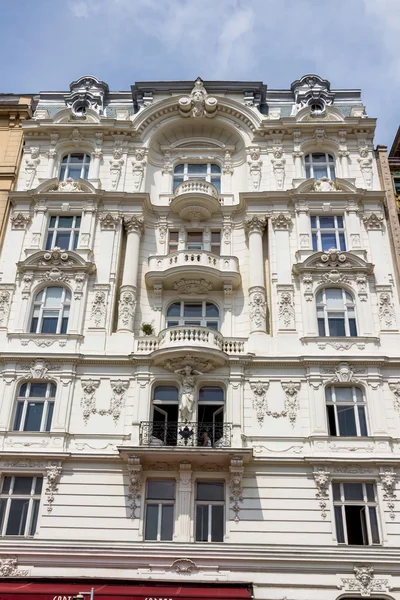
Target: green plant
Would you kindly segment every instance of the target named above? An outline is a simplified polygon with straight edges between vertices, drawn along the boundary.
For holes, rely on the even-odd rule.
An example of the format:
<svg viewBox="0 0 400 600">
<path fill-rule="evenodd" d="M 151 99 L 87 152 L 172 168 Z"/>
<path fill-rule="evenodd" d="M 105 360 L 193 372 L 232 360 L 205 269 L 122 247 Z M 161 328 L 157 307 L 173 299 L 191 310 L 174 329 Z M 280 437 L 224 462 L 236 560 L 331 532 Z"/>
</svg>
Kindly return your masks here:
<svg viewBox="0 0 400 600">
<path fill-rule="evenodd" d="M 150 323 L 143 323 L 141 327 L 142 332 L 146 335 L 149 336 L 154 334 L 154 328 L 152 324 Z"/>
</svg>

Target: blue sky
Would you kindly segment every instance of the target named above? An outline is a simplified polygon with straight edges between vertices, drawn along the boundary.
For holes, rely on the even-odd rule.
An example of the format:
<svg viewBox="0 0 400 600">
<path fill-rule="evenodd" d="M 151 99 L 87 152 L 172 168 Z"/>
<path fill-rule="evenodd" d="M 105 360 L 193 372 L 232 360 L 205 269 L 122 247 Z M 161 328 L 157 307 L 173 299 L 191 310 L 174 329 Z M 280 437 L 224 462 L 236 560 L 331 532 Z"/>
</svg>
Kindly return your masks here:
<svg viewBox="0 0 400 600">
<path fill-rule="evenodd" d="M 316 73 L 330 81 L 333 88 L 361 88 L 369 116 L 379 118 L 375 143 L 390 145 L 399 124 L 400 62 L 399 42 L 400 20 L 400 0 L 62 0 L 0 0 L 1 18 L 0 48 L 3 57 L 10 56 L 10 62 L 2 60 L 0 92 L 38 92 L 42 90 L 67 90 L 70 82 L 85 74 L 91 74 L 106 81 L 112 90 L 127 90 L 134 81 L 179 79 L 194 80 L 198 75 L 204 79 L 261 80 L 272 88 L 288 88 L 292 81 L 307 73 Z"/>
</svg>

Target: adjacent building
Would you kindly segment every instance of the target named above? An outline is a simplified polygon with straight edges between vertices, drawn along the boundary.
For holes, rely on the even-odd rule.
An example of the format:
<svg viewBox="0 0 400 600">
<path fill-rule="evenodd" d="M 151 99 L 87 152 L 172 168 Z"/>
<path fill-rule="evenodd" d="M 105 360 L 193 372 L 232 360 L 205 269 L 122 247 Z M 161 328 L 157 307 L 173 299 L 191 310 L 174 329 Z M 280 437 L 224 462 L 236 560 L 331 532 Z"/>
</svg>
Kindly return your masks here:
<svg viewBox="0 0 400 600">
<path fill-rule="evenodd" d="M 376 119 L 367 117 L 359 90 L 336 90 L 318 75 L 305 75 L 284 90 L 271 89 L 261 82 L 139 82 L 126 92 L 112 92 L 104 82 L 88 75 L 71 83 L 69 92 L 41 92 L 33 119 L 24 123 L 25 159 L 13 192 L 0 264 L 1 408 L 0 412 L 1 480 L 0 595 L 5 598 L 65 599 L 94 589 L 94 598 L 139 597 L 143 600 L 190 598 L 332 600 L 361 598 L 396 599 L 400 585 L 400 520 L 397 482 L 400 451 L 399 297 L 385 211 L 385 190 L 381 185 L 373 143 Z"/>
</svg>

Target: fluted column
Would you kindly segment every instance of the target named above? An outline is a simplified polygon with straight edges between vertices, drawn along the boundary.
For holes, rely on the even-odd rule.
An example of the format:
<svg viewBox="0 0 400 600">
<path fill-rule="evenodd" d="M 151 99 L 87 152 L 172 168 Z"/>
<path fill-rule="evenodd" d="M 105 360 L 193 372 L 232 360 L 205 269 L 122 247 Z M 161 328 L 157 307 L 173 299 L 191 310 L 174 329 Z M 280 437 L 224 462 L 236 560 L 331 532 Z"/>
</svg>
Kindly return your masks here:
<svg viewBox="0 0 400 600">
<path fill-rule="evenodd" d="M 192 503 L 191 499 L 192 491 L 192 467 L 190 462 L 186 461 L 181 461 L 180 465 L 178 485 L 178 501 L 177 506 L 178 514 L 175 541 L 189 542 L 192 528 L 192 522 L 191 518 L 192 510 Z"/>
<path fill-rule="evenodd" d="M 266 333 L 266 296 L 264 270 L 263 249 L 263 244 L 262 237 L 266 222 L 264 217 L 257 215 L 246 218 L 245 224 L 248 233 L 249 243 L 249 261 L 250 265 L 249 272 L 249 302 L 250 324 L 250 333 Z"/>
<path fill-rule="evenodd" d="M 124 224 L 127 234 L 126 249 L 122 281 L 118 306 L 118 331 L 133 331 L 134 317 L 136 305 L 137 281 L 140 244 L 140 240 L 143 229 L 143 219 L 134 215 L 124 217 Z"/>
</svg>

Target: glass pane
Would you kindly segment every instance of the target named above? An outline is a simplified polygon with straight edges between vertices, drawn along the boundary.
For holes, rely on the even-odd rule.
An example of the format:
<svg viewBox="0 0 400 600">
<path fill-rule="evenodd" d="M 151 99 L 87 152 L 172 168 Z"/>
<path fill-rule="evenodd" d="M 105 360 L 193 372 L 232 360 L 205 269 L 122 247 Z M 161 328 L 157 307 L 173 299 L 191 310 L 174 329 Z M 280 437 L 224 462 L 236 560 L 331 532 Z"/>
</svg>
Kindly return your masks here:
<svg viewBox="0 0 400 600">
<path fill-rule="evenodd" d="M 48 404 L 48 409 L 46 421 L 45 426 L 45 431 L 47 431 L 47 432 L 51 430 L 51 426 L 54 409 L 54 403 L 52 402 Z"/>
<path fill-rule="evenodd" d="M 338 543 L 345 543 L 344 529 L 343 526 L 342 511 L 340 506 L 335 506 L 334 509 L 335 514 L 336 534 Z"/>
<path fill-rule="evenodd" d="M 26 494 L 30 494 L 31 492 L 32 485 L 33 479 L 32 477 L 15 477 L 14 484 L 14 488 L 13 492 L 15 495 Z"/>
<path fill-rule="evenodd" d="M 161 540 L 173 540 L 173 526 L 174 522 L 173 518 L 174 514 L 173 505 L 163 505 L 162 508 L 161 534 Z"/>
<path fill-rule="evenodd" d="M 179 321 L 167 321 L 167 328 L 174 327 L 179 325 Z"/>
<path fill-rule="evenodd" d="M 5 499 L 0 499 L 0 533 L 2 532 L 3 528 L 4 517 L 5 513 L 7 500 Z"/>
<path fill-rule="evenodd" d="M 371 528 L 372 543 L 380 544 L 379 534 L 378 521 L 377 522 L 376 508 L 374 507 L 369 507 L 370 526 Z"/>
<path fill-rule="evenodd" d="M 334 410 L 335 410 L 333 405 L 328 405 L 327 407 L 328 425 L 329 435 L 333 436 L 337 435 L 335 419 Z"/>
<path fill-rule="evenodd" d="M 43 478 L 41 477 L 37 477 L 36 479 L 35 490 L 35 494 L 37 495 L 41 494 L 43 483 Z"/>
<path fill-rule="evenodd" d="M 196 541 L 204 542 L 208 541 L 208 505 L 196 505 Z"/>
<path fill-rule="evenodd" d="M 6 531 L 6 535 L 24 535 L 27 515 L 29 504 L 29 499 L 12 499 L 10 509 Z"/>
<path fill-rule="evenodd" d="M 180 316 L 180 308 L 181 304 L 178 302 L 170 305 L 167 311 L 167 316 Z"/>
<path fill-rule="evenodd" d="M 48 250 L 52 248 L 52 246 L 53 232 L 49 232 L 47 238 L 46 245 L 45 249 Z"/>
<path fill-rule="evenodd" d="M 206 302 L 206 317 L 219 317 L 219 310 L 217 306 L 215 304 Z"/>
<path fill-rule="evenodd" d="M 366 484 L 365 484 L 367 496 L 368 501 L 371 502 L 375 502 L 375 493 L 374 486 L 372 483 L 368 483 Z"/>
<path fill-rule="evenodd" d="M 184 164 L 178 164 L 180 165 L 176 165 L 174 169 L 174 173 L 179 174 L 183 174 L 184 170 Z"/>
<path fill-rule="evenodd" d="M 358 406 L 358 412 L 360 428 L 360 435 L 363 436 L 368 436 L 366 419 L 365 409 L 363 406 Z"/>
<path fill-rule="evenodd" d="M 343 218 L 342 216 L 338 216 L 336 217 L 337 223 L 338 228 L 343 228 Z"/>
<path fill-rule="evenodd" d="M 79 232 L 75 232 L 73 235 L 73 243 L 72 247 L 75 251 L 76 250 L 78 246 L 79 236 Z"/>
<path fill-rule="evenodd" d="M 68 169 L 68 178 L 71 178 L 76 181 L 81 177 L 81 166 L 74 166 L 70 165 Z"/>
<path fill-rule="evenodd" d="M 72 163 L 80 163 L 84 161 L 84 154 L 78 153 L 73 153 L 75 154 L 70 154 L 69 158 L 69 162 Z"/>
<path fill-rule="evenodd" d="M 17 404 L 15 417 L 14 424 L 14 431 L 19 431 L 21 423 L 21 420 L 24 402 L 18 402 Z"/>
<path fill-rule="evenodd" d="M 61 334 L 65 334 L 67 333 L 68 325 L 68 317 L 63 317 L 61 323 L 60 335 Z"/>
<path fill-rule="evenodd" d="M 29 402 L 27 408 L 26 416 L 24 426 L 24 431 L 40 431 L 41 422 L 42 418 L 43 410 L 44 406 L 43 403 L 35 403 Z"/>
<path fill-rule="evenodd" d="M 220 501 L 224 500 L 224 482 L 197 482 L 197 500 Z"/>
<path fill-rule="evenodd" d="M 62 182 L 66 177 L 66 166 L 62 166 L 60 170 L 60 173 L 59 178 Z"/>
<path fill-rule="evenodd" d="M 317 226 L 317 220 L 316 216 L 311 216 L 311 226 L 314 230 Z"/>
<path fill-rule="evenodd" d="M 328 317 L 329 329 L 329 333 L 331 337 L 343 337 L 346 335 L 345 332 L 345 324 L 344 317 L 337 317 L 333 318 L 329 316 Z"/>
<path fill-rule="evenodd" d="M 335 178 L 335 169 L 333 165 L 331 165 L 330 168 L 330 175 L 332 180 L 336 179 Z"/>
<path fill-rule="evenodd" d="M 220 166 L 213 164 L 211 164 L 211 173 L 221 173 L 221 169 Z"/>
<path fill-rule="evenodd" d="M 147 498 L 152 499 L 175 499 L 175 481 L 147 481 Z"/>
<path fill-rule="evenodd" d="M 54 228 L 55 226 L 57 217 L 56 216 L 52 216 L 50 219 L 49 226 L 49 228 Z"/>
<path fill-rule="evenodd" d="M 75 228 L 79 229 L 80 227 L 81 222 L 81 218 L 80 216 L 76 216 L 75 219 Z"/>
<path fill-rule="evenodd" d="M 29 397 L 38 397 L 45 397 L 47 389 L 47 384 L 45 383 L 38 383 L 32 382 L 30 385 Z"/>
<path fill-rule="evenodd" d="M 352 403 L 353 401 L 353 393 L 352 388 L 348 387 L 336 387 L 334 388 L 335 396 L 335 401 L 338 402 L 345 402 Z"/>
<path fill-rule="evenodd" d="M 186 304 L 185 302 L 184 307 L 184 316 L 187 317 L 201 317 L 202 315 L 202 305 L 201 303 L 197 304 Z"/>
<path fill-rule="evenodd" d="M 322 250 L 326 251 L 332 248 L 336 248 L 337 247 L 336 236 L 334 233 L 321 233 L 321 244 Z"/>
<path fill-rule="evenodd" d="M 58 319 L 56 318 L 43 318 L 41 330 L 41 333 L 46 334 L 53 334 L 57 333 L 57 325 Z"/>
<path fill-rule="evenodd" d="M 213 402 L 217 401 L 218 402 L 224 402 L 224 390 L 219 387 L 202 387 L 199 391 L 199 401 Z"/>
<path fill-rule="evenodd" d="M 334 288 L 328 288 L 325 290 L 327 307 L 334 309 L 340 309 L 344 307 L 343 303 L 342 290 Z"/>
<path fill-rule="evenodd" d="M 218 322 L 212 321 L 207 321 L 206 323 L 206 327 L 210 329 L 212 329 L 218 331 Z"/>
<path fill-rule="evenodd" d="M 2 491 L 3 494 L 9 493 L 11 485 L 11 481 L 12 477 L 10 476 L 5 476 L 3 480 Z"/>
<path fill-rule="evenodd" d="M 217 232 L 212 232 L 211 235 L 211 244 L 215 244 L 220 243 L 221 237 L 221 235 L 219 231 Z"/>
<path fill-rule="evenodd" d="M 57 233 L 55 242 L 55 246 L 61 249 L 69 249 L 70 233 Z"/>
<path fill-rule="evenodd" d="M 313 233 L 312 236 L 312 241 L 313 249 L 314 251 L 318 251 L 318 241 L 317 234 Z"/>
<path fill-rule="evenodd" d="M 318 335 L 322 337 L 323 337 L 326 335 L 325 328 L 325 322 L 323 318 L 318 318 Z"/>
<path fill-rule="evenodd" d="M 312 162 L 315 163 L 325 163 L 326 161 L 326 157 L 325 153 L 313 153 L 312 156 Z"/>
<path fill-rule="evenodd" d="M 355 419 L 354 406 L 349 406 L 337 405 L 337 413 L 339 428 L 339 432 L 341 436 L 356 436 L 357 432 Z"/>
<path fill-rule="evenodd" d="M 38 322 L 38 318 L 37 317 L 33 317 L 31 323 L 30 332 L 32 333 L 36 333 L 37 331 Z"/>
<path fill-rule="evenodd" d="M 218 193 L 222 192 L 221 191 L 221 181 L 219 177 L 211 177 L 211 182 L 215 187 Z"/>
<path fill-rule="evenodd" d="M 314 178 L 317 179 L 317 180 L 323 177 L 327 177 L 327 168 L 323 166 L 316 166 L 315 164 L 313 168 Z"/>
<path fill-rule="evenodd" d="M 174 401 L 178 402 L 179 398 L 179 394 L 177 388 L 173 386 L 157 386 L 154 391 L 154 400 L 165 401 Z"/>
<path fill-rule="evenodd" d="M 89 178 L 88 177 L 89 171 L 89 165 L 85 165 L 87 166 L 84 166 L 82 175 L 80 176 L 85 179 Z"/>
<path fill-rule="evenodd" d="M 349 324 L 350 336 L 353 337 L 357 337 L 357 330 L 356 323 L 355 319 L 349 318 Z"/>
<path fill-rule="evenodd" d="M 40 501 L 38 500 L 34 500 L 33 502 L 33 506 L 31 518 L 31 521 L 29 529 L 29 535 L 34 535 L 36 531 L 37 522 L 39 510 Z"/>
<path fill-rule="evenodd" d="M 71 216 L 61 216 L 59 217 L 58 226 L 60 228 L 67 228 L 71 229 L 73 224 L 73 217 Z"/>
<path fill-rule="evenodd" d="M 188 164 L 188 174 L 191 175 L 197 174 L 206 175 L 207 173 L 207 164 Z"/>
<path fill-rule="evenodd" d="M 20 386 L 19 393 L 18 395 L 21 397 L 25 397 L 27 389 L 28 384 L 26 383 L 25 383 Z"/>
<path fill-rule="evenodd" d="M 221 504 L 220 506 L 212 506 L 211 511 L 212 509 L 211 528 L 211 538 L 212 542 L 223 542 L 224 524 L 224 508 Z"/>
<path fill-rule="evenodd" d="M 343 483 L 344 493 L 345 499 L 348 500 L 363 500 L 363 493 L 362 484 L 360 483 Z"/>
<path fill-rule="evenodd" d="M 333 499 L 336 501 L 340 501 L 341 499 L 340 488 L 340 484 L 338 483 L 333 483 L 332 485 L 333 495 Z"/>
<path fill-rule="evenodd" d="M 47 288 L 46 289 L 46 294 L 45 307 L 48 308 L 58 308 L 60 305 L 61 298 L 62 296 L 63 288 L 59 287 L 49 287 Z"/>
<path fill-rule="evenodd" d="M 203 241 L 203 233 L 201 232 L 195 232 L 191 231 L 193 232 L 187 232 L 187 242 L 190 243 L 197 243 L 195 242 L 202 243 Z"/>
<path fill-rule="evenodd" d="M 158 513 L 158 504 L 148 504 L 146 511 L 145 536 L 145 540 L 157 540 Z"/>
<path fill-rule="evenodd" d="M 356 399 L 357 403 L 363 403 L 364 401 L 363 393 L 361 389 L 359 388 L 355 388 Z"/>
<path fill-rule="evenodd" d="M 306 173 L 306 178 L 310 178 L 311 176 L 311 169 L 309 165 L 306 165 L 306 169 L 305 167 Z"/>
<path fill-rule="evenodd" d="M 340 250 L 344 251 L 346 250 L 346 246 L 345 237 L 344 233 L 339 233 L 339 240 Z"/>
<path fill-rule="evenodd" d="M 333 216 L 329 216 L 331 217 L 321 217 L 319 218 L 320 226 L 321 230 L 323 228 L 330 228 L 334 229 L 335 227 L 335 220 Z"/>
</svg>

